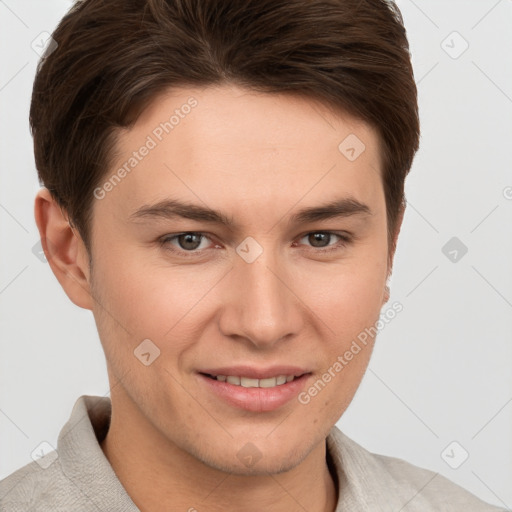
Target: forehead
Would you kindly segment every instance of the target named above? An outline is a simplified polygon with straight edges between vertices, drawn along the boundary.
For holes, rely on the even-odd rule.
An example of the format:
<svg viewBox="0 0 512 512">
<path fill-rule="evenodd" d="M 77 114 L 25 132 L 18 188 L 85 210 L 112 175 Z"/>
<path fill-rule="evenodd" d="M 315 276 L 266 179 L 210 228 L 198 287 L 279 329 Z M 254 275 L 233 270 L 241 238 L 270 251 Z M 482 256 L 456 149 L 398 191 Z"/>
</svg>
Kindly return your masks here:
<svg viewBox="0 0 512 512">
<path fill-rule="evenodd" d="M 192 143 L 196 150 L 207 149 L 213 144 L 216 151 L 251 151 L 256 146 L 262 149 L 272 150 L 278 148 L 285 150 L 289 143 L 295 152 L 305 143 L 304 150 L 316 143 L 321 143 L 321 147 L 338 150 L 339 136 L 353 134 L 369 145 L 378 142 L 375 131 L 366 123 L 319 101 L 299 94 L 263 93 L 232 85 L 198 88 L 181 88 L 170 90 L 157 96 L 142 113 L 133 127 L 122 135 L 120 147 L 127 150 L 136 144 L 140 135 L 149 134 L 161 145 L 170 145 L 179 138 L 181 149 L 188 149 Z M 190 143 L 183 147 L 183 142 Z"/>
<path fill-rule="evenodd" d="M 234 86 L 174 89 L 155 98 L 131 128 L 120 132 L 117 144 L 118 158 L 105 180 L 124 167 L 123 177 L 108 194 L 108 199 L 121 208 L 165 199 L 170 196 L 192 200 L 203 199 L 209 203 L 224 204 L 227 194 L 233 207 L 254 205 L 260 209 L 282 204 L 289 207 L 306 194 L 311 201 L 338 197 L 345 191 L 360 201 L 376 201 L 381 191 L 379 139 L 376 133 L 368 124 L 347 115 L 336 113 L 318 101 L 295 95 L 260 93 Z"/>
</svg>

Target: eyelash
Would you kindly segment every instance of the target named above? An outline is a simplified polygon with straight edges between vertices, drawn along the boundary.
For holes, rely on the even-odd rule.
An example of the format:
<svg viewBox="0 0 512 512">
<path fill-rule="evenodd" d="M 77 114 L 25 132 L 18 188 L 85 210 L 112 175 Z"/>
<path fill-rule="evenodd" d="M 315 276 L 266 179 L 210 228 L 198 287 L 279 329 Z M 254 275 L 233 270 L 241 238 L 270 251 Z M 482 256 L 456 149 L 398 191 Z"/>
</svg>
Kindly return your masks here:
<svg viewBox="0 0 512 512">
<path fill-rule="evenodd" d="M 177 249 L 171 246 L 169 242 L 176 239 L 181 236 L 189 234 L 198 235 L 208 239 L 211 238 L 205 233 L 192 231 L 188 231 L 171 235 L 167 235 L 159 240 L 160 245 L 169 251 L 184 257 L 194 257 L 208 249 L 194 250 L 189 251 L 182 249 Z M 353 239 L 352 235 L 345 233 L 342 234 L 331 231 L 310 231 L 299 237 L 299 240 L 311 234 L 322 234 L 335 235 L 341 239 L 334 245 L 323 248 L 315 248 L 311 246 L 312 249 L 316 249 L 315 252 L 323 254 L 330 253 L 334 251 L 337 251 L 345 247 L 351 243 Z"/>
</svg>

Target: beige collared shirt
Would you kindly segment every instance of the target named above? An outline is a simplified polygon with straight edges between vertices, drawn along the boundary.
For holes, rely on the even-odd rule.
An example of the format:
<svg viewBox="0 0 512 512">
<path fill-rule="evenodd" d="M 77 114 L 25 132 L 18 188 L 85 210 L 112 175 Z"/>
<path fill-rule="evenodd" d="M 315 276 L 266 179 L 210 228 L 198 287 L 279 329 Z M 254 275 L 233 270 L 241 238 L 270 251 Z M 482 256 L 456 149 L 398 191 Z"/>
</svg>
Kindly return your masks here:
<svg viewBox="0 0 512 512">
<path fill-rule="evenodd" d="M 135 512 L 139 510 L 132 501 L 114 472 L 100 445 L 108 430 L 110 421 L 111 405 L 109 398 L 83 395 L 76 401 L 70 418 L 59 434 L 57 450 L 19 469 L 0 482 L 0 512 L 47 512 L 96 511 Z M 335 512 L 496 512 L 505 510 L 486 504 L 470 493 L 438 474 L 412 465 L 402 460 L 370 453 L 342 433 L 337 427 L 333 427 L 327 439 L 328 454 L 336 472 L 339 498 Z"/>
</svg>

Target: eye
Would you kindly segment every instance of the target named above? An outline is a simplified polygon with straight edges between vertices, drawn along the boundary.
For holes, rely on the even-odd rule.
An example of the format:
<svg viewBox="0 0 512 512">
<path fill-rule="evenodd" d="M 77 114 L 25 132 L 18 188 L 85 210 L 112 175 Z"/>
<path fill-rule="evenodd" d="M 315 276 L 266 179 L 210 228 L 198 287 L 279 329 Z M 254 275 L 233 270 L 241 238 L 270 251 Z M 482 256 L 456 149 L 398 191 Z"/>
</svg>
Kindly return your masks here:
<svg viewBox="0 0 512 512">
<path fill-rule="evenodd" d="M 172 235 L 168 235 L 161 239 L 160 243 L 165 246 L 169 250 L 184 253 L 190 253 L 199 252 L 202 250 L 207 248 L 209 246 L 202 243 L 206 240 L 210 239 L 202 233 L 196 232 L 185 232 Z"/>
<path fill-rule="evenodd" d="M 348 245 L 351 241 L 349 234 L 342 234 L 326 231 L 319 231 L 317 232 L 310 232 L 303 236 L 300 240 L 306 239 L 310 246 L 324 252 L 338 249 Z M 334 243 L 329 243 L 333 241 L 333 237 L 339 240 L 334 239 Z"/>
<path fill-rule="evenodd" d="M 165 249 L 184 257 L 193 257 L 198 255 L 210 247 L 207 241 L 212 243 L 212 239 L 205 234 L 200 232 L 184 232 L 176 234 L 166 235 L 158 241 Z M 324 253 L 338 250 L 349 244 L 352 240 L 351 236 L 347 233 L 336 233 L 328 231 L 320 231 L 316 232 L 309 232 L 302 236 L 299 241 L 306 240 L 306 245 L 310 244 L 310 248 L 314 249 L 314 252 Z M 292 246 L 297 246 L 298 242 L 293 242 Z"/>
</svg>

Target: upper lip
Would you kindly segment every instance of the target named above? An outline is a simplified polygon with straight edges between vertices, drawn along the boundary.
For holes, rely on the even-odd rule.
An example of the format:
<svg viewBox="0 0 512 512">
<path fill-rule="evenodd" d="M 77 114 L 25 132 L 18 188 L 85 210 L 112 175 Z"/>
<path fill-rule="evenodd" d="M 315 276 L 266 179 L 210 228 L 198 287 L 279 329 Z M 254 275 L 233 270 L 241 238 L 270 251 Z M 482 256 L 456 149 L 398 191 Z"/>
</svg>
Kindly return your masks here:
<svg viewBox="0 0 512 512">
<path fill-rule="evenodd" d="M 257 368 L 253 366 L 243 365 L 238 366 L 222 367 L 200 370 L 199 373 L 210 375 L 215 377 L 220 375 L 229 376 L 239 376 L 257 379 L 273 378 L 282 375 L 288 376 L 292 375 L 298 377 L 306 373 L 310 373 L 306 369 L 295 366 L 275 366 L 264 368 Z"/>
</svg>

